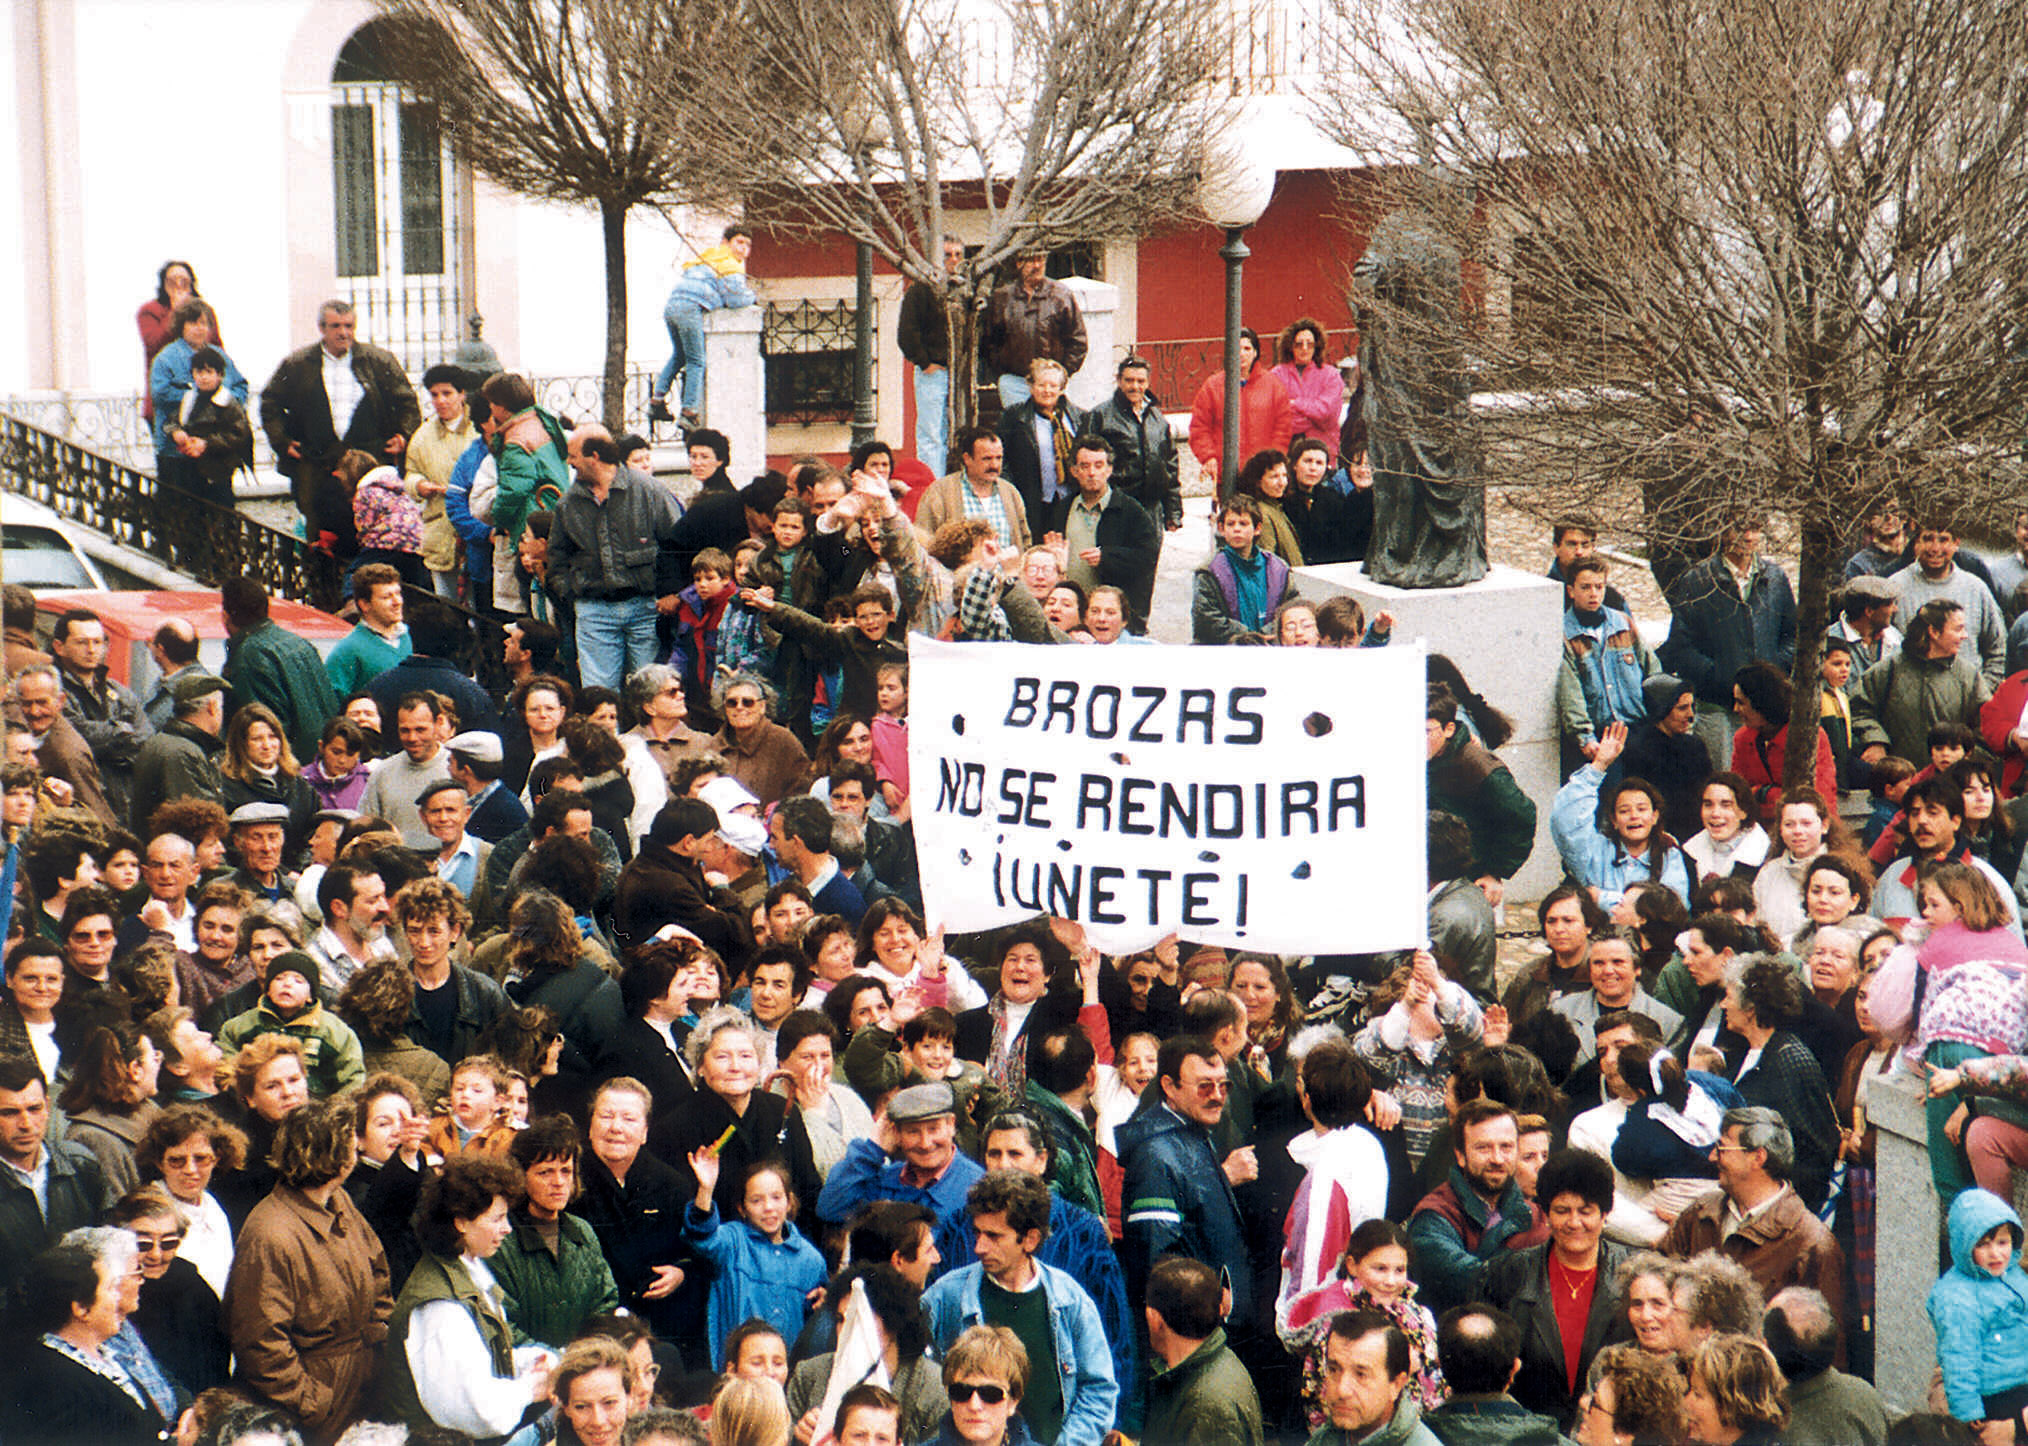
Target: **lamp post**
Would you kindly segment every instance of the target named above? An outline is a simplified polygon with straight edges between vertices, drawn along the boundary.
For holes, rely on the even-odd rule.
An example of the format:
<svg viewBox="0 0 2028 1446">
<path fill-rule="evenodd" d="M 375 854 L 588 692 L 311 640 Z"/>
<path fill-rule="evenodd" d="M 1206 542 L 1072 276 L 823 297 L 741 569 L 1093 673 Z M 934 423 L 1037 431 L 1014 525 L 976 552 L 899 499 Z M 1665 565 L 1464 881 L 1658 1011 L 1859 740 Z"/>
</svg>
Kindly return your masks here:
<svg viewBox="0 0 2028 1446">
<path fill-rule="evenodd" d="M 877 426 L 873 398 L 874 337 L 873 314 L 873 245 L 863 235 L 855 242 L 855 338 L 853 364 L 853 406 L 850 437 L 854 448 L 874 438 Z M 873 153 L 890 139 L 890 125 L 874 96 L 859 96 L 849 102 L 839 117 L 841 133 L 860 179 L 870 187 Z"/>
<path fill-rule="evenodd" d="M 1243 264 L 1250 254 L 1243 233 L 1257 222 L 1271 200 L 1277 175 L 1274 165 L 1259 155 L 1243 122 L 1227 127 L 1218 150 L 1206 156 L 1198 196 L 1200 206 L 1210 223 L 1225 229 L 1225 242 L 1218 253 L 1225 263 L 1224 369 L 1223 432 L 1220 459 L 1219 494 L 1230 488 L 1239 468 L 1240 366 L 1240 333 L 1243 322 Z"/>
</svg>

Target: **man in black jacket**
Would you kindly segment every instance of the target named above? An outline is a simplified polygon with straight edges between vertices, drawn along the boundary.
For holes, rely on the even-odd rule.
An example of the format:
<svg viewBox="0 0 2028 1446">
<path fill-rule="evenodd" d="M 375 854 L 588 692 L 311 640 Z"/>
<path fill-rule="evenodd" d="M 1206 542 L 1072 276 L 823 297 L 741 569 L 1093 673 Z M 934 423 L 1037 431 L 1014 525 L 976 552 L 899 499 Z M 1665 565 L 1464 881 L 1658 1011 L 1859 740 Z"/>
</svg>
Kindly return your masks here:
<svg viewBox="0 0 2028 1446">
<path fill-rule="evenodd" d="M 1086 431 L 1071 444 L 1072 476 L 1077 488 L 1077 497 L 1060 497 L 1050 511 L 1045 534 L 1061 534 L 1067 547 L 1066 577 L 1088 590 L 1108 585 L 1120 588 L 1131 602 L 1134 615 L 1129 624 L 1136 633 L 1145 633 L 1161 546 L 1161 536 L 1148 512 L 1111 486 L 1113 449 L 1103 437 Z"/>
<path fill-rule="evenodd" d="M 1103 437 L 1113 446 L 1114 487 L 1140 503 L 1158 524 L 1170 532 L 1181 529 L 1183 516 L 1180 489 L 1179 455 L 1167 419 L 1158 400 L 1150 394 L 1150 367 L 1146 360 L 1130 353 L 1119 365 L 1115 395 L 1088 414 L 1087 430 Z"/>
<path fill-rule="evenodd" d="M 659 929 L 672 922 L 693 934 L 719 954 L 731 971 L 741 971 L 754 946 L 750 933 L 730 896 L 711 886 L 696 858 L 720 826 L 713 806 L 693 797 L 673 800 L 658 812 L 643 840 L 640 854 L 621 872 L 614 905 L 614 931 L 623 950 L 631 950 L 648 942 Z"/>
<path fill-rule="evenodd" d="M 290 479 L 297 504 L 302 508 L 307 480 L 327 476 L 346 450 L 361 450 L 398 467 L 408 439 L 422 424 L 417 393 L 398 358 L 383 350 L 354 340 L 356 321 L 351 303 L 332 299 L 319 312 L 320 343 L 297 350 L 284 359 L 261 392 L 261 423 L 276 457 L 278 470 Z"/>
<path fill-rule="evenodd" d="M 675 614 L 685 581 L 671 545 L 680 515 L 669 492 L 651 479 L 620 465 L 620 449 L 610 438 L 594 436 L 583 441 L 577 477 L 557 505 L 551 531 L 547 580 L 553 596 L 573 600 L 579 661 L 583 684 L 617 689 L 637 669 L 657 660 L 657 617 Z"/>
<path fill-rule="evenodd" d="M 67 1231 L 96 1223 L 111 1202 L 101 1167 L 88 1149 L 65 1141 L 46 1141 L 50 1104 L 38 1065 L 30 1058 L 0 1057 L 0 1278 L 11 1292 L 30 1260 L 56 1243 Z"/>
<path fill-rule="evenodd" d="M 942 476 L 946 457 L 950 379 L 948 328 L 945 313 L 945 292 L 961 275 L 965 259 L 964 243 L 952 237 L 943 238 L 944 286 L 938 287 L 917 280 L 904 293 L 897 330 L 897 343 L 905 359 L 913 366 L 917 416 L 915 449 L 917 458 L 936 476 Z"/>
</svg>

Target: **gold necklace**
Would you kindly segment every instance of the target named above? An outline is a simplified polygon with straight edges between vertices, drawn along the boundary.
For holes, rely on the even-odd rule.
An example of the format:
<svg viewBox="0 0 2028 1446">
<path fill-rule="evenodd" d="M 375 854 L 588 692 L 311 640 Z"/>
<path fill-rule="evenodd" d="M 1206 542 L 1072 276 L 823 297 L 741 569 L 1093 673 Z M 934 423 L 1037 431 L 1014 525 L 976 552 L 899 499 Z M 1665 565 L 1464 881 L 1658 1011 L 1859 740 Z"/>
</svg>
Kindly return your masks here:
<svg viewBox="0 0 2028 1446">
<path fill-rule="evenodd" d="M 1573 1303 L 1581 1298 L 1585 1289 L 1595 1280 L 1597 1269 L 1596 1263 L 1588 1270 L 1581 1272 L 1574 1270 L 1558 1260 L 1556 1265 L 1564 1274 L 1574 1278 L 1575 1283 L 1565 1286 Z"/>
</svg>

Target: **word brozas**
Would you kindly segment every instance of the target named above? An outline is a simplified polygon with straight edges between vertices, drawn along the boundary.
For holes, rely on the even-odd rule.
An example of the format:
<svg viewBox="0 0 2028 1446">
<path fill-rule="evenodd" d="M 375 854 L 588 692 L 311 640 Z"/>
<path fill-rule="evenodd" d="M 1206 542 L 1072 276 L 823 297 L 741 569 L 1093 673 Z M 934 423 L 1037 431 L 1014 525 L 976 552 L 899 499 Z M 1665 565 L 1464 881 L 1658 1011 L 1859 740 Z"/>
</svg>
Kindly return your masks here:
<svg viewBox="0 0 2028 1446">
<path fill-rule="evenodd" d="M 1147 946 L 1172 931 L 1197 940 L 1279 952 L 1350 952 L 1414 945 L 1424 932 L 1423 658 L 1417 649 L 1341 651 L 1140 647 L 1054 648 L 944 643 L 912 638 L 911 768 L 925 901 L 931 923 L 962 931 L 991 928 L 1042 912 L 1080 921 L 1098 946 L 1115 952 Z"/>
</svg>

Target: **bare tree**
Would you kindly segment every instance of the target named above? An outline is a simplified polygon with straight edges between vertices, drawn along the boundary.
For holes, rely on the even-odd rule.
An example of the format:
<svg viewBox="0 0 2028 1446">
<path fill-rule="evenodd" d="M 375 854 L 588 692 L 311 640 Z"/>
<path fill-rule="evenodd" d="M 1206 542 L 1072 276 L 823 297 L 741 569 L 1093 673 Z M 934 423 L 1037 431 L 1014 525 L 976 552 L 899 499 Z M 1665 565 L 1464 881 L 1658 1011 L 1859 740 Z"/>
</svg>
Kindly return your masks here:
<svg viewBox="0 0 2028 1446">
<path fill-rule="evenodd" d="M 740 32 L 720 38 L 721 71 L 709 85 L 669 92 L 664 106 L 720 165 L 734 168 L 748 197 L 748 215 L 803 235 L 845 235 L 914 280 L 942 288 L 951 343 L 951 435 L 974 420 L 978 326 L 996 268 L 1023 250 L 1136 236 L 1191 212 L 1197 174 L 1223 112 L 1216 84 L 1233 60 L 1225 6 L 1190 0 L 829 0 L 753 6 Z M 946 286 L 940 251 L 951 211 L 961 207 L 984 215 L 984 237 L 957 283 Z"/>
<path fill-rule="evenodd" d="M 1867 0 L 1841 7 L 1810 0 L 1335 0 L 1346 23 L 1334 112 L 1340 137 L 1386 165 L 1387 204 L 1430 207 L 1476 262 L 1478 306 L 1446 323 L 1480 365 L 1480 386 L 1525 394 L 1488 439 L 1488 474 L 1543 512 L 1581 507 L 1646 530 L 1659 576 L 1708 548 L 1724 524 L 1774 513 L 1787 517 L 1799 538 L 1797 697 L 1784 781 L 1807 783 L 1816 750 L 1818 654 L 1851 528 L 1882 496 L 1897 495 L 1920 516 L 1970 519 L 2019 488 L 2021 316 L 2028 265 L 2028 0 Z"/>
<path fill-rule="evenodd" d="M 717 37 L 733 19 L 734 0 L 655 0 L 376 0 L 385 14 L 403 25 L 403 44 L 389 48 L 400 81 L 435 103 L 453 129 L 458 151 L 481 173 L 510 191 L 538 199 L 595 206 L 600 213 L 607 301 L 603 420 L 616 431 L 621 426 L 627 342 L 625 221 L 631 210 L 678 195 L 706 201 L 722 198 L 710 185 L 722 172 L 698 162 L 698 153 L 658 99 L 699 82 Z"/>
</svg>

